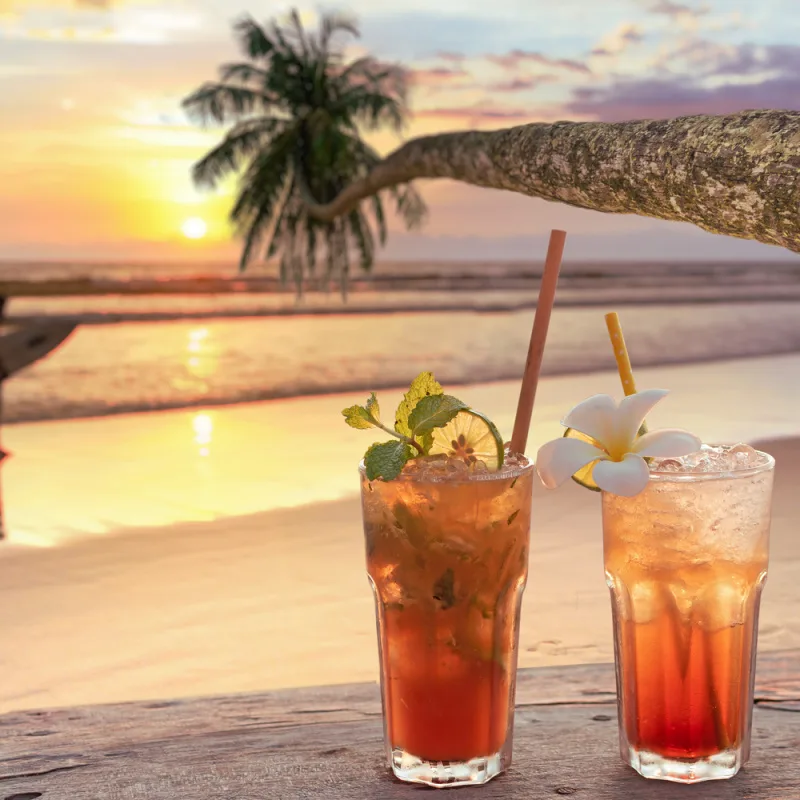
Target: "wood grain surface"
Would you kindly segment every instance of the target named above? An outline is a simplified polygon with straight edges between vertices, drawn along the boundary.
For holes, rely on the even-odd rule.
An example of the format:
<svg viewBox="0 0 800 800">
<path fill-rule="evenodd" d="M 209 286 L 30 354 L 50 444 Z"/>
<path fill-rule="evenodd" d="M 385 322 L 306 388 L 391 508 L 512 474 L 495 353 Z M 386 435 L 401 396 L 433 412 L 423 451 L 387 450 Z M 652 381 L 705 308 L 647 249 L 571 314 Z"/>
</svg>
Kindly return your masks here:
<svg viewBox="0 0 800 800">
<path fill-rule="evenodd" d="M 0 800 L 307 800 L 326 798 L 346 800 L 402 800 L 430 790 L 402 784 L 390 777 L 384 761 L 379 691 L 373 683 L 177 701 L 148 702 L 13 713 L 0 716 Z M 487 786 L 454 790 L 457 798 L 497 798 L 535 800 L 560 798 L 669 800 L 691 796 L 693 800 L 800 800 L 800 651 L 784 651 L 759 657 L 752 760 L 734 780 L 686 787 L 641 779 L 619 760 L 612 665 L 589 665 L 520 671 L 513 768 Z"/>
</svg>

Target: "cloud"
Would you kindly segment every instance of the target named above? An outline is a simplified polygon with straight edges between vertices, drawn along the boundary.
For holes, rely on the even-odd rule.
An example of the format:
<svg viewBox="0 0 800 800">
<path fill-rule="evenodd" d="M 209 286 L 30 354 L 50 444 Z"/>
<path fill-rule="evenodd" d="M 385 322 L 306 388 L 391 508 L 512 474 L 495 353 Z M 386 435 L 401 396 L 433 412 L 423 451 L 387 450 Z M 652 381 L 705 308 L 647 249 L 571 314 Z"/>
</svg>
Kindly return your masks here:
<svg viewBox="0 0 800 800">
<path fill-rule="evenodd" d="M 558 68 L 573 72 L 584 74 L 590 74 L 591 70 L 585 63 L 570 59 L 549 57 L 539 52 L 527 51 L 515 49 L 505 54 L 499 55 L 486 55 L 486 60 L 505 69 L 511 70 L 518 69 L 524 65 L 529 64 Z"/>
<path fill-rule="evenodd" d="M 684 76 L 673 79 L 621 80 L 606 88 L 578 88 L 573 93 L 573 99 L 564 106 L 569 113 L 604 121 L 618 121 L 643 118 L 650 119 L 699 114 L 728 114 L 750 109 L 785 108 L 800 110 L 800 75 L 769 79 L 758 83 L 732 84 L 710 87 L 705 87 Z"/>
<path fill-rule="evenodd" d="M 62 10 L 66 9 L 89 10 L 106 10 L 115 5 L 115 0 L 0 0 L 0 15 L 16 15 L 31 10 L 44 10 L 51 9 Z"/>
<path fill-rule="evenodd" d="M 708 6 L 704 6 L 697 8 L 693 8 L 685 4 L 674 2 L 671 0 L 659 0 L 648 8 L 651 13 L 666 15 L 674 19 L 687 16 L 695 18 L 708 14 L 710 10 Z"/>
<path fill-rule="evenodd" d="M 596 56 L 609 56 L 618 55 L 627 50 L 630 46 L 641 43 L 645 37 L 642 31 L 637 25 L 630 23 L 624 23 L 617 28 L 613 33 L 601 40 L 598 46 L 592 49 L 591 55 Z"/>
<path fill-rule="evenodd" d="M 557 76 L 550 74 L 546 74 L 533 77 L 519 77 L 506 81 L 502 81 L 491 84 L 487 87 L 489 91 L 494 92 L 512 93 L 519 91 L 532 90 L 544 83 L 556 82 L 558 80 Z"/>
<path fill-rule="evenodd" d="M 431 68 L 411 68 L 407 70 L 407 74 L 410 80 L 414 85 L 435 86 L 439 86 L 445 84 L 449 85 L 455 82 L 469 77 L 470 73 L 465 70 L 460 68 L 440 67 L 435 67 Z"/>
<path fill-rule="evenodd" d="M 466 55 L 462 53 L 451 51 L 441 51 L 436 54 L 437 59 L 458 64 L 461 64 L 466 59 Z"/>
<path fill-rule="evenodd" d="M 516 123 L 530 120 L 535 114 L 529 109 L 516 107 L 496 106 L 484 104 L 476 104 L 469 106 L 457 106 L 421 109 L 414 112 L 414 117 L 418 119 L 429 119 L 460 120 L 471 126 L 477 126 L 482 123 L 511 122 Z"/>
<path fill-rule="evenodd" d="M 782 73 L 800 75 L 800 46 L 794 45 L 783 45 L 757 46 L 750 44 L 745 44 L 731 50 L 718 61 L 714 68 L 714 73 L 718 75 L 747 75 L 775 71 Z"/>
<path fill-rule="evenodd" d="M 751 76 L 760 74 L 795 75 L 800 74 L 800 45 L 756 45 L 749 43 L 738 45 L 726 45 L 698 38 L 692 38 L 677 48 L 664 54 L 657 62 L 658 67 L 673 73 L 679 70 L 696 78 L 718 76 Z"/>
</svg>

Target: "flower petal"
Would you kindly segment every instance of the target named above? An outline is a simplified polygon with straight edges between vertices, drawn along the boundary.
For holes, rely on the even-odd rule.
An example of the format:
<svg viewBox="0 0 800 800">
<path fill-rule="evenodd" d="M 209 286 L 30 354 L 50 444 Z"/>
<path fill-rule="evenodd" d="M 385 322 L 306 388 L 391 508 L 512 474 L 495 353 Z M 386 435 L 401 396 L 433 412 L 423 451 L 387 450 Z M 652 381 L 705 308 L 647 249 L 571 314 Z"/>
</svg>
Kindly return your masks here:
<svg viewBox="0 0 800 800">
<path fill-rule="evenodd" d="M 544 485 L 549 488 L 555 488 L 560 485 L 582 467 L 595 460 L 608 458 L 607 454 L 587 442 L 579 439 L 561 438 L 546 443 L 539 449 L 536 459 L 536 468 Z"/>
<path fill-rule="evenodd" d="M 594 439 L 599 443 L 603 445 L 613 437 L 616 417 L 618 412 L 615 401 L 609 395 L 597 394 L 581 402 L 570 411 L 561 423 L 567 427 L 577 430 Z"/>
<path fill-rule="evenodd" d="M 617 413 L 615 434 L 617 446 L 624 451 L 632 450 L 631 445 L 634 440 L 641 425 L 647 415 L 662 398 L 668 394 L 668 390 L 658 389 L 649 389 L 627 396 L 621 401 Z"/>
<path fill-rule="evenodd" d="M 632 451 L 642 456 L 653 457 L 679 457 L 698 451 L 702 444 L 700 439 L 687 431 L 679 429 L 659 429 L 645 434 L 636 440 L 632 447 Z"/>
<path fill-rule="evenodd" d="M 622 461 L 605 460 L 596 464 L 592 472 L 592 477 L 597 485 L 604 491 L 617 495 L 628 497 L 633 497 L 645 489 L 649 480 L 649 469 L 647 464 L 641 456 L 633 453 L 627 453 Z"/>
</svg>

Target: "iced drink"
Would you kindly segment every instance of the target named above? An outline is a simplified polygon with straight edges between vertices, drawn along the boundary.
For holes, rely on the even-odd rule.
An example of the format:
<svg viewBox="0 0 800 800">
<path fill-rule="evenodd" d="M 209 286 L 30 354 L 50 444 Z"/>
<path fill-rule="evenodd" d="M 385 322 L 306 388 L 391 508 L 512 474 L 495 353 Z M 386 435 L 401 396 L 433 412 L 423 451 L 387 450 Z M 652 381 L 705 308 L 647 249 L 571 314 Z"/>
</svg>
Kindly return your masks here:
<svg viewBox="0 0 800 800">
<path fill-rule="evenodd" d="M 482 784 L 506 769 L 511 761 L 515 681 L 521 598 L 527 574 L 533 467 L 524 457 L 508 456 L 500 471 L 490 472 L 467 460 L 440 457 L 409 460 L 398 479 L 368 481 L 362 465 L 361 480 L 368 573 L 376 599 L 385 735 L 388 759 L 397 778 L 434 785 Z"/>
<path fill-rule="evenodd" d="M 759 602 L 767 571 L 771 500 L 774 459 L 745 445 L 709 448 L 684 458 L 653 460 L 646 490 L 630 498 L 603 492 L 605 571 L 612 596 L 622 758 L 643 776 L 687 783 L 734 776 L 749 755 Z"/>
</svg>

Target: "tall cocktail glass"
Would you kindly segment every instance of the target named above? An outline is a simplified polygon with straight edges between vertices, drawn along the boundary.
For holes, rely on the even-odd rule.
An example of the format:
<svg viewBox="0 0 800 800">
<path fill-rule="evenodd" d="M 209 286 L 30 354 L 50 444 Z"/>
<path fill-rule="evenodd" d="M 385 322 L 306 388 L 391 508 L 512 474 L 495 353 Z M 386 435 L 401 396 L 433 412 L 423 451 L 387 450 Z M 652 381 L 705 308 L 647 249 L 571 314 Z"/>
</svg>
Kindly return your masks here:
<svg viewBox="0 0 800 800">
<path fill-rule="evenodd" d="M 766 577 L 774 459 L 740 444 L 733 448 L 708 448 L 696 455 L 652 462 L 648 488 L 632 498 L 603 493 L 603 518 L 605 569 L 612 600 L 622 759 L 644 776 L 688 783 L 734 776 L 749 757 L 759 602 Z"/>
<path fill-rule="evenodd" d="M 533 467 L 524 457 L 509 456 L 499 472 L 474 471 L 452 459 L 416 459 L 409 462 L 397 479 L 368 481 L 362 465 L 361 482 L 368 571 L 376 602 L 385 739 L 388 761 L 395 775 L 402 780 L 436 786 L 482 784 L 504 771 L 511 764 L 515 685 L 521 599 L 527 575 Z"/>
</svg>

